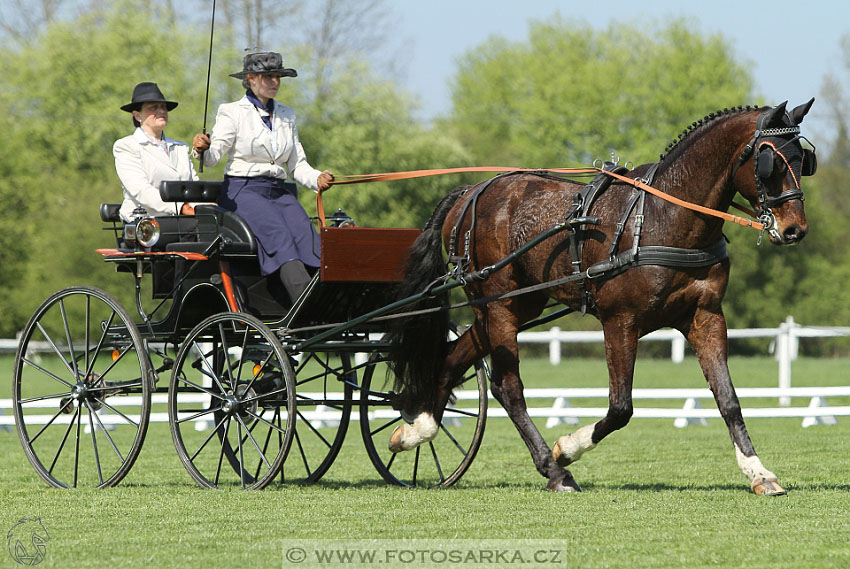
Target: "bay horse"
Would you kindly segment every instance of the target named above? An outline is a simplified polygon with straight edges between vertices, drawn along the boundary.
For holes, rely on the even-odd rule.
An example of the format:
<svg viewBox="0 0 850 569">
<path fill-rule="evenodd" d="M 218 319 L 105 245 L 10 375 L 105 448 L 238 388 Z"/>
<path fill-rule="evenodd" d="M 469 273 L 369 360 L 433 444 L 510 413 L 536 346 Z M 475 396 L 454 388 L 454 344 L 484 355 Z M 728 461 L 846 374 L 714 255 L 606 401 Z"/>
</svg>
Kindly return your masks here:
<svg viewBox="0 0 850 569">
<path fill-rule="evenodd" d="M 491 393 L 506 410 L 532 455 L 534 465 L 552 491 L 581 491 L 571 473 L 565 469 L 614 431 L 623 428 L 633 415 L 632 390 L 638 338 L 665 326 L 680 330 L 694 350 L 732 440 L 738 464 L 757 495 L 780 495 L 786 492 L 757 456 L 746 428 L 727 364 L 727 327 L 721 304 L 731 271 L 723 233 L 724 219 L 678 205 L 622 182 L 595 187 L 540 173 L 521 172 L 501 175 L 482 184 L 457 188 L 442 200 L 412 247 L 400 296 L 411 295 L 448 280 L 443 250 L 460 271 L 466 296 L 474 303 L 475 322 L 454 342 L 447 342 L 448 310 L 436 310 L 400 320 L 392 334 L 391 366 L 395 373 L 396 404 L 406 419 L 392 434 L 389 445 L 392 452 L 407 451 L 436 437 L 443 412 L 466 369 L 476 360 L 491 356 Z M 693 124 L 668 147 L 657 163 L 638 166 L 625 174 L 675 198 L 725 213 L 738 193 L 750 204 L 775 245 L 797 244 L 808 232 L 800 177 L 813 174 L 817 164 L 814 151 L 801 145 L 800 125 L 813 100 L 786 112 L 786 102 L 776 107 L 739 107 L 716 112 Z M 529 416 L 520 377 L 517 336 L 519 328 L 542 313 L 550 299 L 569 308 L 593 314 L 601 321 L 609 378 L 609 402 L 606 417 L 557 440 L 551 450 Z M 573 222 L 569 231 L 554 233 L 507 263 L 496 264 L 564 218 Z M 429 297 L 435 306 L 447 306 L 446 292 Z M 524 294 L 503 295 L 526 288 Z"/>
</svg>

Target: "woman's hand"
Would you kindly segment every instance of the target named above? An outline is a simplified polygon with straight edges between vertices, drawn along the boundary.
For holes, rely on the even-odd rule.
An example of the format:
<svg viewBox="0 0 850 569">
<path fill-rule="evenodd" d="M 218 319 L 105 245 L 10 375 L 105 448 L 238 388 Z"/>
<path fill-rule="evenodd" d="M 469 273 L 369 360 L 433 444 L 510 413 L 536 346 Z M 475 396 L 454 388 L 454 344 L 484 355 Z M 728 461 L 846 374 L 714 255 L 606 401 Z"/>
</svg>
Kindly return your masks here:
<svg viewBox="0 0 850 569">
<path fill-rule="evenodd" d="M 193 147 L 195 151 L 199 154 L 209 149 L 211 143 L 208 135 L 201 133 L 197 133 L 193 139 Z"/>
<path fill-rule="evenodd" d="M 334 180 L 334 175 L 330 171 L 326 170 L 319 175 L 317 182 L 318 190 L 323 191 L 330 187 L 331 184 Z"/>
</svg>

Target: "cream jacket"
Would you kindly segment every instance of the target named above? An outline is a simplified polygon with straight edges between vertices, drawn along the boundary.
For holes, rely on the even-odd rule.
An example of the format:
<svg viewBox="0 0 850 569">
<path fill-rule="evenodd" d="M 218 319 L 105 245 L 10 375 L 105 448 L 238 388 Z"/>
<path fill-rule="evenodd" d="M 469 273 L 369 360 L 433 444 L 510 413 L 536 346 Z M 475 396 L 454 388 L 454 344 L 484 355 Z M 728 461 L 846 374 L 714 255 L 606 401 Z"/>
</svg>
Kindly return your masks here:
<svg viewBox="0 0 850 569">
<path fill-rule="evenodd" d="M 120 139 L 114 142 L 113 151 L 117 173 L 123 187 L 124 199 L 119 211 L 121 218 L 126 222 L 132 220 L 134 210 L 140 206 L 146 209 L 150 216 L 176 215 L 183 203 L 168 203 L 161 200 L 159 191 L 161 182 L 169 180 L 198 180 L 190 156 L 189 148 L 187 144 L 164 137 L 168 152 L 150 140 L 141 128 L 137 128 L 132 135 Z"/>
<path fill-rule="evenodd" d="M 287 170 L 290 177 L 303 186 L 317 191 L 317 179 L 321 172 L 315 169 L 308 163 L 298 135 L 294 110 L 275 101 L 274 116 L 272 121 L 273 129 L 266 127 L 261 118 L 266 112 L 255 107 L 244 95 L 240 101 L 220 105 L 211 135 L 211 146 L 204 154 L 204 165 L 214 167 L 225 155 L 227 159 L 225 174 L 233 176 L 265 176 L 287 179 Z M 192 154 L 197 158 L 197 152 Z"/>
</svg>

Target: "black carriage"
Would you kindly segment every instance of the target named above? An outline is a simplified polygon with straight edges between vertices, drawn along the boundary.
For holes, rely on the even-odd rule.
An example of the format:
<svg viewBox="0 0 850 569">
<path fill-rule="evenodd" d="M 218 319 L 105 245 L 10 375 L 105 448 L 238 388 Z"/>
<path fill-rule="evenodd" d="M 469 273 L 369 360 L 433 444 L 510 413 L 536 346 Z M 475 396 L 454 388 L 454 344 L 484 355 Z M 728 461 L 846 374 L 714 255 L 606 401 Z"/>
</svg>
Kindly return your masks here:
<svg viewBox="0 0 850 569">
<path fill-rule="evenodd" d="M 317 481 L 327 472 L 340 450 L 352 419 L 358 421 L 367 452 L 382 478 L 393 484 L 434 486 L 454 484 L 468 468 L 480 445 L 486 418 L 487 370 L 483 361 L 471 368 L 457 402 L 445 413 L 437 439 L 411 453 L 392 454 L 386 445 L 393 428 L 404 421 L 388 385 L 386 328 L 394 305 L 390 292 L 402 275 L 406 249 L 419 233 L 416 229 L 359 228 L 343 217 L 319 218 L 322 266 L 297 301 L 291 303 L 277 278 L 263 278 L 259 272 L 256 240 L 240 216 L 211 204 L 197 203 L 194 216 L 141 218 L 127 225 L 120 221 L 117 204 L 102 204 L 100 215 L 115 235 L 116 247 L 97 251 L 120 272 L 128 272 L 135 285 L 135 316 L 106 291 L 82 285 L 57 291 L 39 306 L 22 332 L 14 369 L 14 404 L 18 434 L 30 463 L 45 481 L 55 487 L 114 486 L 129 472 L 140 452 L 151 420 L 168 422 L 178 454 L 193 479 L 202 487 L 240 486 L 247 489 L 261 488 L 273 482 Z M 160 191 L 165 201 L 215 202 L 220 182 L 166 182 Z"/>
</svg>

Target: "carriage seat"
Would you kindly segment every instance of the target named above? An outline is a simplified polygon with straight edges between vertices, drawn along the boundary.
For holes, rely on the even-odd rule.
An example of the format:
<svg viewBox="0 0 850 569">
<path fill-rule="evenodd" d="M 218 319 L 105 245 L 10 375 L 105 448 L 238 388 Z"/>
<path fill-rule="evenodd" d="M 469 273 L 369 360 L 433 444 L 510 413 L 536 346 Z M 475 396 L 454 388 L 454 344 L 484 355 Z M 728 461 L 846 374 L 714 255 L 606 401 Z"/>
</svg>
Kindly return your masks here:
<svg viewBox="0 0 850 569">
<path fill-rule="evenodd" d="M 195 209 L 195 219 L 197 223 L 197 241 L 172 242 L 166 245 L 166 251 L 175 251 L 204 252 L 220 233 L 226 241 L 220 251 L 222 255 L 249 256 L 255 256 L 258 249 L 256 239 L 244 219 L 235 213 L 214 204 L 196 204 Z"/>
<path fill-rule="evenodd" d="M 224 255 L 235 255 L 239 256 L 256 255 L 257 251 L 256 239 L 243 219 L 235 213 L 220 207 L 214 203 L 220 194 L 222 181 L 163 181 L 160 187 L 160 197 L 167 202 L 186 202 L 195 203 L 195 218 L 197 222 L 197 241 L 180 241 L 169 243 L 164 247 L 166 251 L 204 252 L 220 233 L 225 239 L 224 247 L 219 251 Z"/>
</svg>

